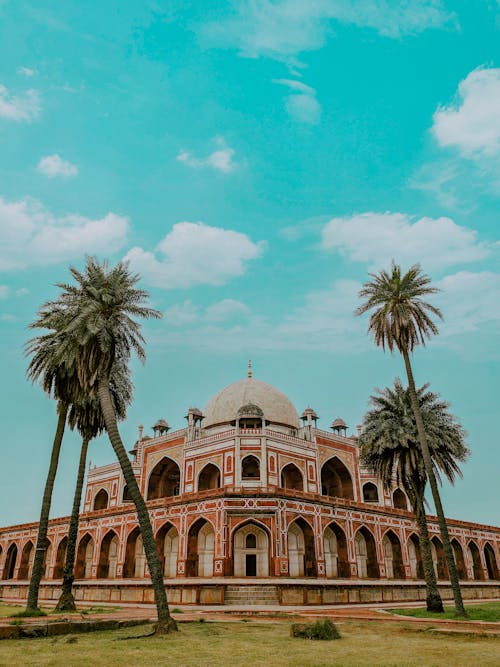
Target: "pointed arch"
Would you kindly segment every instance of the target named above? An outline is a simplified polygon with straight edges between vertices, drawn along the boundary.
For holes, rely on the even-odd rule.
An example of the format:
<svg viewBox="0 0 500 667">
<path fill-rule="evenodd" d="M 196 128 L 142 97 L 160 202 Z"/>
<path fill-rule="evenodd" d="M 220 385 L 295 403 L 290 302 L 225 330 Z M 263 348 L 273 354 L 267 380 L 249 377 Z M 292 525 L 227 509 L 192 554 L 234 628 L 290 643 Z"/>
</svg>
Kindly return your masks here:
<svg viewBox="0 0 500 667">
<path fill-rule="evenodd" d="M 294 463 L 289 463 L 282 468 L 280 476 L 280 483 L 281 487 L 285 489 L 303 491 L 304 487 L 303 476 L 301 470 Z"/>
<path fill-rule="evenodd" d="M 44 554 L 42 568 L 43 573 L 42 578 L 48 579 L 50 571 L 52 556 L 52 543 L 48 538 L 46 541 L 46 548 Z"/>
<path fill-rule="evenodd" d="M 451 540 L 451 544 L 454 556 L 457 573 L 459 580 L 467 580 L 467 572 L 464 560 L 463 551 L 461 546 L 457 539 L 454 538 Z"/>
<path fill-rule="evenodd" d="M 21 557 L 20 566 L 18 572 L 18 579 L 23 580 L 29 579 L 31 576 L 31 572 L 33 563 L 34 553 L 34 543 L 29 539 L 25 544 L 22 550 Z"/>
<path fill-rule="evenodd" d="M 322 494 L 333 497 L 337 497 L 354 500 L 354 489 L 351 475 L 345 464 L 336 455 L 325 462 L 321 469 L 321 486 Z"/>
<path fill-rule="evenodd" d="M 268 530 L 263 527 L 260 523 L 251 520 L 237 526 L 233 532 L 232 538 L 233 548 L 233 568 L 234 576 L 252 576 L 265 577 L 269 576 L 269 554 L 270 542 Z"/>
<path fill-rule="evenodd" d="M 216 489 L 221 487 L 221 474 L 220 470 L 216 465 L 212 463 L 208 463 L 203 467 L 198 476 L 198 491 L 203 491 L 212 489 Z"/>
<path fill-rule="evenodd" d="M 109 530 L 101 541 L 97 574 L 97 578 L 116 578 L 117 563 L 118 555 L 118 536 L 115 531 Z"/>
<path fill-rule="evenodd" d="M 133 502 L 129 492 L 128 485 L 125 484 L 122 495 L 122 504 Z"/>
<path fill-rule="evenodd" d="M 9 580 L 14 578 L 14 576 L 16 565 L 18 553 L 18 549 L 17 545 L 14 541 L 9 547 L 7 551 L 2 578 L 5 580 Z"/>
<path fill-rule="evenodd" d="M 471 564 L 472 562 L 473 576 L 474 580 L 484 580 L 484 575 L 483 570 L 481 562 L 479 549 L 476 543 L 472 540 L 470 540 L 467 547 Z"/>
<path fill-rule="evenodd" d="M 215 533 L 212 525 L 206 518 L 200 518 L 192 524 L 188 532 L 188 547 L 186 567 L 186 576 L 192 576 L 209 577 L 213 576 L 213 564 L 215 549 Z"/>
<path fill-rule="evenodd" d="M 64 536 L 59 543 L 56 554 L 56 561 L 54 566 L 52 578 L 54 579 L 58 579 L 62 578 L 64 569 L 65 560 L 67 545 L 67 536 Z"/>
<path fill-rule="evenodd" d="M 398 488 L 394 490 L 392 497 L 393 499 L 393 508 L 399 509 L 408 510 L 408 503 L 406 495 L 401 489 Z"/>
<path fill-rule="evenodd" d="M 91 578 L 92 574 L 92 565 L 94 553 L 94 541 L 90 534 L 86 533 L 81 539 L 78 545 L 75 563 L 75 579 Z"/>
<path fill-rule="evenodd" d="M 363 578 L 379 578 L 380 574 L 379 569 L 376 552 L 376 547 L 375 540 L 372 533 L 366 526 L 361 526 L 355 534 L 355 548 L 358 571 L 358 577 Z"/>
<path fill-rule="evenodd" d="M 416 534 L 412 534 L 408 539 L 407 546 L 411 575 L 413 579 L 424 579 L 424 571 L 421 553 L 420 540 Z"/>
<path fill-rule="evenodd" d="M 255 480 L 260 480 L 260 460 L 256 456 L 252 455 L 248 455 L 243 458 L 241 464 L 242 476 L 242 480 L 250 481 Z"/>
<path fill-rule="evenodd" d="M 164 456 L 154 467 L 150 474 L 148 482 L 147 499 L 149 500 L 153 499 L 178 496 L 180 492 L 180 479 L 181 475 L 179 465 L 171 458 Z"/>
<path fill-rule="evenodd" d="M 363 501 L 367 503 L 378 503 L 379 501 L 378 489 L 376 485 L 372 482 L 368 482 L 363 485 Z"/>
<path fill-rule="evenodd" d="M 438 580 L 447 579 L 448 577 L 448 570 L 445 558 L 444 549 L 442 543 L 438 537 L 434 536 L 431 540 L 431 549 L 434 567 L 436 573 L 436 577 Z"/>
<path fill-rule="evenodd" d="M 325 528 L 324 535 L 324 549 L 326 576 L 329 578 L 350 578 L 350 566 L 348 558 L 347 540 L 344 532 L 340 526 L 336 523 L 332 522 Z"/>
<path fill-rule="evenodd" d="M 128 535 L 125 548 L 125 558 L 122 576 L 125 578 L 144 578 L 146 561 L 142 537 L 139 526 L 136 526 Z"/>
<path fill-rule="evenodd" d="M 289 577 L 312 577 L 316 576 L 316 556 L 314 536 L 313 530 L 308 522 L 304 518 L 299 517 L 290 524 L 288 530 L 288 545 Z"/>
<path fill-rule="evenodd" d="M 165 578 L 172 578 L 176 576 L 177 572 L 177 564 L 179 544 L 179 536 L 177 528 L 171 523 L 167 521 L 159 529 L 156 534 L 156 542 L 162 570 Z"/>
<path fill-rule="evenodd" d="M 390 529 L 383 535 L 382 542 L 386 571 L 386 576 L 390 579 L 406 579 L 402 555 L 401 543 L 397 535 Z"/>
<path fill-rule="evenodd" d="M 109 496 L 107 491 L 103 488 L 98 491 L 94 498 L 93 509 L 95 511 L 107 509 L 109 500 Z"/>
<path fill-rule="evenodd" d="M 484 547 L 484 554 L 486 566 L 488 577 L 491 580 L 499 580 L 499 573 L 496 559 L 494 551 L 491 545 L 487 542 Z"/>
</svg>

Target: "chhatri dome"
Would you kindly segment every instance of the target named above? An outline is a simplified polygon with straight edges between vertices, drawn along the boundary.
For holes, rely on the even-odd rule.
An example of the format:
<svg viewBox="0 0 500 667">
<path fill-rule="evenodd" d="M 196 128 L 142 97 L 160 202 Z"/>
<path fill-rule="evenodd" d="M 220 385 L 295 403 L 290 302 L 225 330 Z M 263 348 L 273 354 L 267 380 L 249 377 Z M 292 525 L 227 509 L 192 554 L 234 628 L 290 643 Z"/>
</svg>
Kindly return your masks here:
<svg viewBox="0 0 500 667">
<path fill-rule="evenodd" d="M 251 407 L 253 414 L 255 408 L 259 408 L 265 421 L 288 426 L 294 428 L 299 428 L 299 419 L 297 411 L 289 399 L 281 392 L 272 386 L 253 377 L 250 362 L 249 364 L 248 377 L 227 386 L 209 401 L 204 411 L 205 418 L 202 423 L 203 429 L 216 425 L 233 422 Z M 245 408 L 242 413 L 241 408 Z"/>
</svg>

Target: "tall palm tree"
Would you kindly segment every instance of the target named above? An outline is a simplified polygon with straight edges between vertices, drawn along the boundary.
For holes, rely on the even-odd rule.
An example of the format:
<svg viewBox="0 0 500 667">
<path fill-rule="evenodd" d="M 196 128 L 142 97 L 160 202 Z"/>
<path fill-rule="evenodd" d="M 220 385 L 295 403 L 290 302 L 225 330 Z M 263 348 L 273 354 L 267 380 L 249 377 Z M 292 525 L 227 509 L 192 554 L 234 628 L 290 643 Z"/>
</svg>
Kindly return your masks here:
<svg viewBox="0 0 500 667">
<path fill-rule="evenodd" d="M 106 261 L 101 264 L 97 259 L 89 257 L 83 272 L 70 268 L 76 284 L 59 284 L 61 291 L 56 304 L 68 317 L 69 323 L 56 333 L 58 354 L 61 360 L 71 358 L 81 386 L 90 397 L 98 396 L 108 436 L 119 462 L 132 500 L 135 504 L 158 613 L 157 633 L 169 632 L 177 627 L 170 614 L 163 579 L 163 575 L 146 504 L 141 494 L 130 462 L 120 436 L 110 389 L 110 374 L 114 364 L 127 365 L 133 351 L 143 362 L 145 358 L 144 341 L 138 322 L 133 318 L 159 318 L 162 314 L 144 304 L 148 297 L 148 293 L 136 287 L 139 277 L 130 272 L 126 263 L 121 262 L 111 269 Z"/>
<path fill-rule="evenodd" d="M 427 610 L 435 612 L 444 612 L 436 581 L 425 511 L 424 498 L 427 478 L 409 391 L 403 387 L 400 380 L 396 378 L 393 388 L 386 388 L 370 398 L 372 408 L 364 417 L 359 442 L 362 463 L 372 470 L 382 481 L 386 489 L 391 489 L 395 482 L 405 490 L 411 502 L 417 521 L 424 573 L 427 589 Z M 440 399 L 436 393 L 427 391 L 429 385 L 425 385 L 416 391 L 419 405 L 426 433 L 435 475 L 439 479 L 441 473 L 451 482 L 462 474 L 457 463 L 465 460 L 469 452 L 465 444 L 465 434 L 460 424 L 448 410 L 448 404 Z"/>
<path fill-rule="evenodd" d="M 373 336 L 376 345 L 392 352 L 396 348 L 403 357 L 408 381 L 408 386 L 426 472 L 434 501 L 454 598 L 457 615 L 466 616 L 455 563 L 442 504 L 431 458 L 424 425 L 419 407 L 417 394 L 410 359 L 410 355 L 419 344 L 424 345 L 431 336 L 439 332 L 432 316 L 443 319 L 440 310 L 424 300 L 427 296 L 437 292 L 437 288 L 431 286 L 430 278 L 422 272 L 419 264 L 414 265 L 403 275 L 400 267 L 393 262 L 390 273 L 384 270 L 376 274 L 370 274 L 372 280 L 365 283 L 358 295 L 365 300 L 356 311 L 357 316 L 371 311 L 368 330 Z"/>
<path fill-rule="evenodd" d="M 104 419 L 98 398 L 83 395 L 69 407 L 68 422 L 71 429 L 77 429 L 82 437 L 82 443 L 76 481 L 72 511 L 70 519 L 61 594 L 56 607 L 57 611 L 74 611 L 76 607 L 72 589 L 74 578 L 74 569 L 77 537 L 78 533 L 81 499 L 86 463 L 87 453 L 89 442 L 105 430 Z M 117 419 L 124 419 L 126 415 L 126 409 L 131 404 L 133 390 L 128 368 L 115 365 L 111 371 L 110 382 L 110 390 Z"/>
</svg>

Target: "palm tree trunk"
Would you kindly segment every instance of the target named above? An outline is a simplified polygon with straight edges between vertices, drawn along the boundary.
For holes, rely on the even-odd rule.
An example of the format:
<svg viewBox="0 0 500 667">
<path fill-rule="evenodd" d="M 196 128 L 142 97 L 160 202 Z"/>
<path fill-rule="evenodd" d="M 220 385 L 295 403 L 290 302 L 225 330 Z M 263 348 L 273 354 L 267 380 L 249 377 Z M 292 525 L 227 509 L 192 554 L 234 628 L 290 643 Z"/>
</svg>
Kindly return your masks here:
<svg viewBox="0 0 500 667">
<path fill-rule="evenodd" d="M 72 510 L 69 527 L 67 546 L 61 591 L 61 595 L 56 606 L 56 611 L 75 611 L 76 607 L 72 590 L 72 586 L 74 579 L 74 569 L 76 546 L 79 525 L 79 521 L 81 498 L 86 465 L 87 453 L 90 438 L 84 437 L 82 443 Z"/>
<path fill-rule="evenodd" d="M 421 414 L 408 351 L 403 348 L 402 353 L 405 364 L 408 379 L 410 396 L 416 423 L 425 466 L 434 502 L 450 577 L 450 581 L 454 597 L 456 614 L 460 616 L 466 616 L 466 612 L 464 607 L 454 557 L 439 492 L 428 445 L 424 426 Z"/>
<path fill-rule="evenodd" d="M 27 601 L 26 612 L 32 612 L 38 610 L 38 602 L 40 582 L 42 577 L 43 562 L 47 547 L 47 537 L 49 516 L 50 512 L 53 488 L 58 466 L 60 450 L 64 433 L 68 407 L 66 403 L 58 402 L 58 422 L 52 448 L 51 457 L 42 502 L 35 553 Z"/>
<path fill-rule="evenodd" d="M 129 459 L 127 455 L 118 430 L 116 417 L 112 401 L 107 378 L 100 378 L 98 388 L 99 399 L 109 439 L 120 464 L 130 496 L 136 507 L 138 520 L 143 540 L 143 545 L 154 591 L 158 617 L 156 628 L 156 633 L 167 633 L 178 628 L 175 621 L 170 615 L 160 562 L 147 507 L 141 493 Z"/>
<path fill-rule="evenodd" d="M 437 584 L 436 576 L 433 563 L 431 547 L 423 499 L 423 493 L 420 497 L 416 494 L 414 505 L 414 510 L 416 517 L 419 533 L 419 540 L 426 587 L 426 597 L 427 611 L 433 612 L 444 613 L 444 608 Z"/>
</svg>

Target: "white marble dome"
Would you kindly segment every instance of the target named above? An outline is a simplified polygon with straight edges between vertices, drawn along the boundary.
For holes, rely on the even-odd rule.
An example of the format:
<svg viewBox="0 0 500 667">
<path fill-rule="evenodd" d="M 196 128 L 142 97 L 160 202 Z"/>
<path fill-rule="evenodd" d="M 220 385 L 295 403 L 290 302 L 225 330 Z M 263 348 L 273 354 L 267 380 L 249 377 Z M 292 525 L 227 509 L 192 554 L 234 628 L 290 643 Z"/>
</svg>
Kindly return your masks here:
<svg viewBox="0 0 500 667">
<path fill-rule="evenodd" d="M 205 417 L 201 425 L 205 428 L 233 421 L 237 418 L 238 412 L 243 406 L 252 405 L 262 409 L 265 421 L 280 424 L 295 428 L 299 428 L 299 418 L 296 409 L 287 397 L 281 392 L 272 386 L 252 377 L 247 377 L 226 387 L 209 401 L 204 411 Z"/>
</svg>

